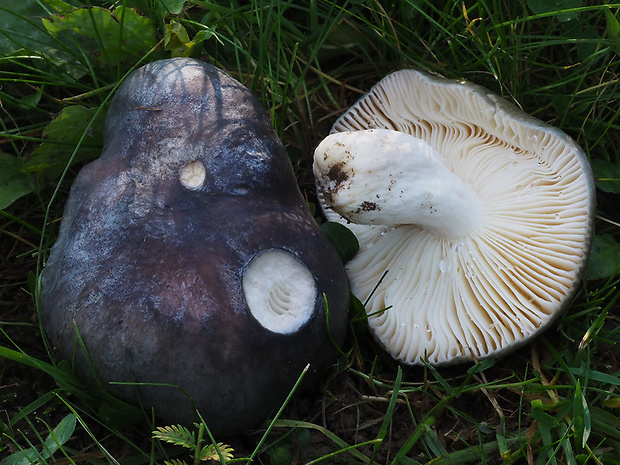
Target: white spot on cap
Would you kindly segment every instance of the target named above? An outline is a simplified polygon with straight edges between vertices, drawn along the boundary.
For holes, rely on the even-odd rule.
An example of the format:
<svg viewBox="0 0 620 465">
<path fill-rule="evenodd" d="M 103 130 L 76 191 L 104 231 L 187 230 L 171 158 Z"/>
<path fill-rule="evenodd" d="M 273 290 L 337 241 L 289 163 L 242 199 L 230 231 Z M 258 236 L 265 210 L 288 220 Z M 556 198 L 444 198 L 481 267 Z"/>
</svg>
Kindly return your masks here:
<svg viewBox="0 0 620 465">
<path fill-rule="evenodd" d="M 192 190 L 196 190 L 200 188 L 204 183 L 206 176 L 206 170 L 204 165 L 200 161 L 196 160 L 186 165 L 181 169 L 179 177 L 182 184 L 185 188 Z"/>
<path fill-rule="evenodd" d="M 299 330 L 310 318 L 314 312 L 317 291 L 313 275 L 305 265 L 291 253 L 283 250 L 271 249 L 260 253 L 253 258 L 244 271 L 242 283 L 244 295 L 251 313 L 258 322 L 267 330 L 281 334 L 290 334 Z"/>
</svg>

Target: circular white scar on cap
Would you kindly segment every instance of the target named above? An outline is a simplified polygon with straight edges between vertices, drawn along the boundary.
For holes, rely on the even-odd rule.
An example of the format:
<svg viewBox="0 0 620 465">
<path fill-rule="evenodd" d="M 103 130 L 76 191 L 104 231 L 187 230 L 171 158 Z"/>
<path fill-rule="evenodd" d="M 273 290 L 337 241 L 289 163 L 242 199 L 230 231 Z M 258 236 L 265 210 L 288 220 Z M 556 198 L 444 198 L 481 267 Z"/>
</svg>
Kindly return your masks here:
<svg viewBox="0 0 620 465">
<path fill-rule="evenodd" d="M 298 331 L 310 318 L 314 312 L 317 293 L 314 277 L 308 268 L 290 252 L 278 249 L 269 249 L 258 254 L 250 261 L 243 273 L 242 284 L 245 299 L 252 315 L 266 330 L 281 334 L 289 334 Z"/>
<path fill-rule="evenodd" d="M 200 161 L 196 160 L 182 167 L 179 174 L 179 178 L 182 185 L 186 188 L 190 190 L 196 190 L 200 188 L 203 184 L 205 180 L 206 176 L 206 168 Z"/>
</svg>

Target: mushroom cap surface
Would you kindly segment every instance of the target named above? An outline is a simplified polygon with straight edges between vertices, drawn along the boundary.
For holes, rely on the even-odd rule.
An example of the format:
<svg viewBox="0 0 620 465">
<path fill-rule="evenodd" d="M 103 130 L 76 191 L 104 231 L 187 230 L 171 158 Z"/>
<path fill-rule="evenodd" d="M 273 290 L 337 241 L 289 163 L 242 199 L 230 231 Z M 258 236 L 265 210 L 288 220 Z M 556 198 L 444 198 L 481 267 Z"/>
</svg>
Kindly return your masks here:
<svg viewBox="0 0 620 465">
<path fill-rule="evenodd" d="M 346 265 L 352 292 L 366 305 L 369 325 L 375 337 L 394 358 L 405 363 L 442 365 L 500 356 L 521 346 L 549 325 L 567 308 L 578 286 L 589 254 L 595 209 L 595 187 L 590 165 L 583 150 L 565 133 L 529 115 L 482 87 L 461 81 L 449 80 L 408 68 L 386 76 L 334 123 L 330 136 L 316 149 L 314 168 L 319 199 L 328 220 L 342 222 L 354 232 L 361 246 L 357 256 Z M 467 226 L 442 235 L 436 233 L 438 222 L 426 226 L 424 221 L 448 203 L 442 201 L 435 204 L 414 192 L 421 184 L 428 183 L 427 198 L 446 197 L 450 182 L 442 174 L 429 179 L 421 163 L 410 173 L 412 163 L 401 161 L 411 150 L 396 148 L 399 143 L 415 147 L 419 140 L 428 145 L 446 167 L 472 191 L 479 205 L 458 205 L 450 210 L 456 223 L 462 220 Z M 374 142 L 358 149 L 351 141 L 358 136 L 371 137 Z M 380 170 L 393 171 L 380 182 L 371 179 Z M 409 205 L 399 197 L 415 200 Z M 403 224 L 402 216 L 413 216 Z M 432 214 L 423 216 L 422 207 Z"/>
<path fill-rule="evenodd" d="M 192 424 L 197 408 L 215 435 L 230 435 L 258 425 L 280 406 L 308 363 L 310 368 L 306 379 L 313 379 L 338 356 L 332 340 L 342 344 L 347 327 L 348 289 L 345 272 L 336 250 L 323 235 L 298 188 L 290 161 L 263 108 L 248 89 L 219 69 L 198 60 L 178 58 L 150 63 L 130 74 L 113 99 L 106 121 L 105 144 L 101 157 L 83 168 L 72 186 L 57 241 L 42 274 L 41 319 L 49 339 L 62 358 L 75 361 L 76 371 L 95 385 L 91 367 L 112 392 L 130 402 L 139 402 L 169 423 Z M 77 332 L 84 342 L 90 361 L 75 343 Z M 329 326 L 327 321 L 325 297 L 329 305 Z"/>
</svg>

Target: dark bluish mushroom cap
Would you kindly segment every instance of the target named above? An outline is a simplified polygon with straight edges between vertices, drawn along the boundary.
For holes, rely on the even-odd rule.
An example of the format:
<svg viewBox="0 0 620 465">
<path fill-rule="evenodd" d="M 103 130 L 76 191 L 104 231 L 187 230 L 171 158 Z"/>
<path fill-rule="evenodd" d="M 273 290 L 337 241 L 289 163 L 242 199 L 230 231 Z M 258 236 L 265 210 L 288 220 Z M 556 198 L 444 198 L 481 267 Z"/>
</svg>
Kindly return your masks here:
<svg viewBox="0 0 620 465">
<path fill-rule="evenodd" d="M 348 294 L 345 272 L 338 255 L 316 225 L 299 190 L 288 157 L 260 104 L 246 88 L 217 68 L 191 58 L 156 61 L 137 70 L 120 86 L 107 115 L 103 155 L 79 172 L 65 209 L 59 236 L 42 275 L 41 316 L 50 341 L 64 359 L 76 359 L 76 369 L 85 377 L 91 376 L 83 353 L 75 349 L 76 327 L 103 382 L 165 383 L 180 387 L 110 385 L 111 390 L 129 401 L 140 401 L 170 423 L 193 421 L 195 404 L 215 434 L 231 434 L 260 423 L 281 404 L 307 363 L 315 373 L 334 362 L 336 353 L 327 330 L 338 344 L 345 337 Z M 324 294 L 330 309 L 328 325 Z"/>
</svg>

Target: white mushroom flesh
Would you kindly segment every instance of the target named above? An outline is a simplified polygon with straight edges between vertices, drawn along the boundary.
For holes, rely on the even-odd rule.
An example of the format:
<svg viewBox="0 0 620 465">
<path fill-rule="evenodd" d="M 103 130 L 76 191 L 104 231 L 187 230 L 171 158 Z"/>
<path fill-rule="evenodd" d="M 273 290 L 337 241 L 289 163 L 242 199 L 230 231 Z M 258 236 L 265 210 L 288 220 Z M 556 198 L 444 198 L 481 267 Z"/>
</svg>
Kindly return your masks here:
<svg viewBox="0 0 620 465">
<path fill-rule="evenodd" d="M 290 334 L 298 331 L 310 318 L 315 310 L 315 304 L 317 297 L 317 289 L 313 275 L 307 267 L 290 252 L 278 249 L 269 249 L 258 254 L 253 258 L 244 270 L 242 281 L 242 286 L 246 302 L 253 317 L 266 329 L 275 333 L 284 334 Z"/>
<path fill-rule="evenodd" d="M 439 153 L 444 166 L 472 191 L 481 210 L 480 223 L 463 235 L 434 233 L 435 225 L 390 222 L 386 203 L 382 212 L 382 225 L 372 220 L 356 224 L 341 206 L 330 202 L 344 193 L 331 191 L 327 181 L 330 165 L 325 163 L 324 149 L 315 151 L 315 167 L 320 201 L 328 219 L 346 224 L 358 237 L 361 252 L 346 265 L 352 291 L 366 306 L 370 327 L 378 341 L 398 360 L 417 365 L 423 360 L 438 365 L 502 354 L 520 346 L 555 319 L 567 305 L 577 286 L 589 251 L 594 209 L 594 191 L 592 174 L 584 153 L 567 135 L 527 115 L 498 97 L 477 86 L 436 78 L 411 69 L 391 74 L 377 85 L 335 123 L 332 133 L 360 131 L 377 128 L 398 131 L 424 141 Z M 374 148 L 366 153 L 375 167 L 384 154 L 384 167 L 399 170 L 389 158 L 395 156 L 390 150 L 380 153 Z M 375 195 L 387 195 L 385 181 L 383 187 L 373 183 Z M 332 184 L 339 189 L 347 189 L 346 182 Z M 401 190 L 400 182 L 391 186 L 392 192 Z M 403 174 L 403 191 L 410 187 Z M 356 149 L 356 158 L 364 153 Z"/>
<path fill-rule="evenodd" d="M 190 190 L 198 190 L 203 185 L 206 178 L 206 168 L 199 160 L 195 160 L 182 167 L 179 174 L 180 181 L 184 187 Z"/>
</svg>

